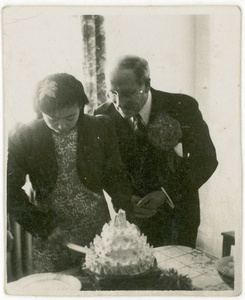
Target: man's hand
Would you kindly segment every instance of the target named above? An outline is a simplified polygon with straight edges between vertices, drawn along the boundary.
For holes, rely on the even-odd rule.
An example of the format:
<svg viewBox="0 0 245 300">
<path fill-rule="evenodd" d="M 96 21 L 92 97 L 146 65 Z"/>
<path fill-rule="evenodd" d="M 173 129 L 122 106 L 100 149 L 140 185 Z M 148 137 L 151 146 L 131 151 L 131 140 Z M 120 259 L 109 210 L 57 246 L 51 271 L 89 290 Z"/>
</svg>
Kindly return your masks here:
<svg viewBox="0 0 245 300">
<path fill-rule="evenodd" d="M 141 218 L 149 218 L 155 215 L 161 206 L 164 204 L 166 197 L 162 191 L 153 191 L 147 195 L 139 201 L 137 203 L 135 206 L 135 213 L 136 217 Z"/>
<path fill-rule="evenodd" d="M 132 201 L 134 206 L 136 206 L 138 203 L 142 198 L 138 196 L 134 195 L 133 194 L 132 198 L 131 202 Z"/>
<path fill-rule="evenodd" d="M 132 200 L 134 207 L 134 214 L 136 218 L 148 218 L 155 214 L 155 212 L 151 210 L 143 208 L 138 205 L 144 198 L 139 197 L 139 196 L 134 195 L 132 196 Z"/>
</svg>

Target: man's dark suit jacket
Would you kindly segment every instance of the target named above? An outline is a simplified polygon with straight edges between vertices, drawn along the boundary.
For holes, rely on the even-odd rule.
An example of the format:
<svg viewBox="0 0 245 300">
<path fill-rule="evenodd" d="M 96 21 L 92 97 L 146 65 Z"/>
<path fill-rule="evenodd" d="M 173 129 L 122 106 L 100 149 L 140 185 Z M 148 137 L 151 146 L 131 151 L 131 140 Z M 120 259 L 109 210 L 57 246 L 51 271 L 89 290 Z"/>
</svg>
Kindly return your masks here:
<svg viewBox="0 0 245 300">
<path fill-rule="evenodd" d="M 198 189 L 208 180 L 215 170 L 218 164 L 216 157 L 216 152 L 210 137 L 208 128 L 199 110 L 197 101 L 187 95 L 179 94 L 171 94 L 151 89 L 152 95 L 152 106 L 150 114 L 149 124 L 153 122 L 155 117 L 160 114 L 165 113 L 177 120 L 180 124 L 182 132 L 182 137 L 181 141 L 183 148 L 184 157 L 178 157 L 176 153 L 177 168 L 173 172 L 168 165 L 166 151 L 157 151 L 149 141 L 145 138 L 139 137 L 135 134 L 127 121 L 120 114 L 113 103 L 105 103 L 95 110 L 95 114 L 109 115 L 113 121 L 118 138 L 122 159 L 126 166 L 132 182 L 134 194 L 142 197 L 155 190 L 159 190 L 162 185 L 165 188 L 175 205 L 174 211 L 166 205 L 154 216 L 148 219 L 139 220 L 139 227 L 148 237 L 149 242 L 155 246 L 167 244 L 180 244 L 195 247 L 198 227 L 200 223 L 200 211 L 199 204 Z"/>
<path fill-rule="evenodd" d="M 28 197 L 22 188 L 25 183 L 27 173 L 28 174 L 33 188 L 36 193 L 36 201 L 45 201 L 48 195 L 53 189 L 55 185 L 58 173 L 58 168 L 55 155 L 55 149 L 51 131 L 42 118 L 23 126 L 10 134 L 8 148 L 7 193 L 8 211 L 19 224 L 25 229 L 35 236 L 40 238 L 45 239 L 52 229 L 57 226 L 55 212 L 51 211 L 47 214 L 39 210 L 34 204 L 30 203 Z M 109 123 L 109 118 L 83 115 L 79 119 L 77 124 L 78 128 L 77 155 L 77 169 L 80 180 L 87 188 L 94 192 L 101 192 L 103 188 L 112 198 L 112 202 L 116 211 L 121 208 L 130 214 L 132 212 L 131 193 L 130 183 L 125 168 L 121 160 L 116 136 Z"/>
</svg>

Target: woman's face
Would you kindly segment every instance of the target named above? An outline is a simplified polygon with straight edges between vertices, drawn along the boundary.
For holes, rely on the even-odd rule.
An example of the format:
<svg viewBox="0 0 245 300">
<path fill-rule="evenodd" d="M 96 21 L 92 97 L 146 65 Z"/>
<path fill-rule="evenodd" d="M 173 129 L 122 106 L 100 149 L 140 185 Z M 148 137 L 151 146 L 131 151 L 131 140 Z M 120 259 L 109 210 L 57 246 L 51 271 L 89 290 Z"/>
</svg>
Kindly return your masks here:
<svg viewBox="0 0 245 300">
<path fill-rule="evenodd" d="M 79 107 L 76 103 L 75 105 L 61 109 L 51 115 L 49 114 L 42 113 L 43 118 L 48 127 L 57 133 L 68 133 L 76 124 L 78 120 L 80 113 L 80 109 Z"/>
</svg>

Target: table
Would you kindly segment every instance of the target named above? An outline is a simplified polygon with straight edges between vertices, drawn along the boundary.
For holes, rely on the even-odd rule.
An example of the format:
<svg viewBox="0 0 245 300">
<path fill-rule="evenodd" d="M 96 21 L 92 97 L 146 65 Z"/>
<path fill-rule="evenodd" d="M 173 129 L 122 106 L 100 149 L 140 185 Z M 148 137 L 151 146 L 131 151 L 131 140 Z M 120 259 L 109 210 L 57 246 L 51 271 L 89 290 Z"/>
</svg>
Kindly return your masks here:
<svg viewBox="0 0 245 300">
<path fill-rule="evenodd" d="M 158 267 L 161 269 L 175 268 L 179 274 L 188 275 L 192 280 L 193 285 L 199 289 L 209 291 L 234 290 L 224 282 L 219 275 L 215 266 L 215 262 L 217 261 L 217 258 L 204 252 L 200 250 L 182 246 L 166 246 L 164 247 L 159 247 L 154 249 L 154 253 L 158 263 Z"/>
<path fill-rule="evenodd" d="M 208 291 L 233 291 L 233 289 L 226 284 L 221 278 L 218 273 L 215 266 L 216 258 L 200 250 L 181 246 L 165 246 L 163 247 L 154 248 L 154 252 L 157 262 L 158 268 L 164 270 L 173 268 L 173 269 L 177 270 L 178 274 L 187 275 L 192 281 L 195 290 Z M 80 293 L 87 291 L 101 291 L 98 287 L 84 271 L 82 271 L 81 266 L 77 266 L 77 267 L 57 273 L 60 274 L 70 275 L 79 279 L 82 284 L 82 289 Z M 14 286 L 17 282 L 8 284 Z M 137 292 L 137 289 L 133 289 L 132 292 Z"/>
<path fill-rule="evenodd" d="M 219 275 L 215 266 L 215 263 L 218 259 L 200 250 L 182 246 L 165 246 L 161 247 L 154 248 L 154 254 L 157 260 L 157 264 L 160 269 L 166 269 L 173 268 L 177 270 L 179 274 L 186 275 L 191 279 L 194 286 L 197 290 L 212 291 L 223 291 L 234 290 L 224 282 Z M 77 277 L 81 281 L 83 286 L 83 290 L 92 290 L 94 289 L 89 280 L 86 276 L 81 274 L 81 268 L 75 268 L 66 271 L 63 273 Z"/>
</svg>

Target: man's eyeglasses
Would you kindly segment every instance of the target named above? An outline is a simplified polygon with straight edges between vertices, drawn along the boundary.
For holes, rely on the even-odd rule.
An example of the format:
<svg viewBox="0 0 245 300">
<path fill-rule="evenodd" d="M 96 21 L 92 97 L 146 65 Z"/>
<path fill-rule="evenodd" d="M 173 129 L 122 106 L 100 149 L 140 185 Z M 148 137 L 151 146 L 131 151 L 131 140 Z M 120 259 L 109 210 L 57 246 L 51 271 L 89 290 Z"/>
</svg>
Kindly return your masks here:
<svg viewBox="0 0 245 300">
<path fill-rule="evenodd" d="M 108 90 L 107 97 L 113 102 L 117 102 L 120 97 L 126 97 L 133 98 L 138 97 L 143 94 L 143 90 L 137 91 L 127 91 L 118 93 L 116 90 L 110 90 L 109 92 Z"/>
</svg>

